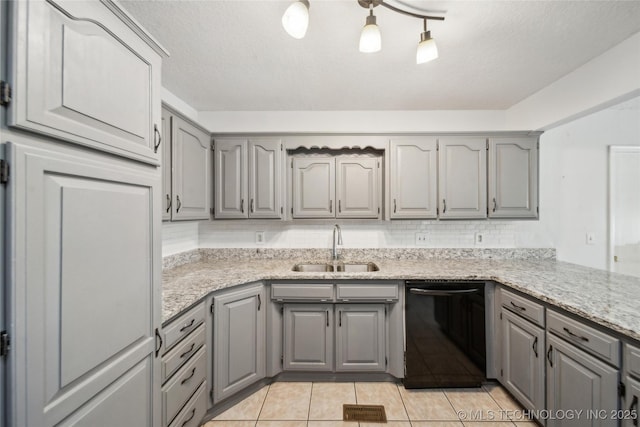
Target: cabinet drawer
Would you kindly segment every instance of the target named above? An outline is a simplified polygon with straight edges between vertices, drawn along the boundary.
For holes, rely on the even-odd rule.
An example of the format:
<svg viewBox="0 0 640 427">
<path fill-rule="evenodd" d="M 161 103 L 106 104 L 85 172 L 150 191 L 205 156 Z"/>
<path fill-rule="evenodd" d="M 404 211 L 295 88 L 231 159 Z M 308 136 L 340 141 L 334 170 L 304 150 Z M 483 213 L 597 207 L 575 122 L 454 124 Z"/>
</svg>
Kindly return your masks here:
<svg viewBox="0 0 640 427">
<path fill-rule="evenodd" d="M 624 366 L 626 367 L 626 371 L 631 375 L 640 378 L 640 348 L 638 348 L 628 344 L 625 344 L 624 347 L 625 351 L 624 360 Z"/>
<path fill-rule="evenodd" d="M 170 427 L 198 427 L 202 419 L 206 413 L 207 402 L 206 397 L 207 393 L 206 392 L 207 384 L 205 380 L 200 386 L 195 393 L 180 412 L 169 426 Z"/>
<path fill-rule="evenodd" d="M 614 338 L 587 325 L 548 309 L 547 314 L 547 326 L 550 331 L 588 352 L 617 367 L 620 367 L 620 343 L 618 339 Z"/>
<path fill-rule="evenodd" d="M 193 394 L 201 383 L 205 380 L 206 374 L 206 347 L 202 347 L 192 359 L 181 369 L 180 369 L 162 389 L 163 411 L 163 425 L 169 424 Z"/>
<path fill-rule="evenodd" d="M 379 283 L 381 284 L 371 283 L 372 284 L 355 285 L 337 284 L 337 299 L 340 301 L 389 301 L 389 302 L 398 300 L 398 284 Z"/>
<path fill-rule="evenodd" d="M 181 340 L 185 337 L 199 325 L 204 322 L 205 315 L 204 304 L 199 304 L 175 320 L 171 322 L 168 326 L 163 328 L 163 338 L 165 351 L 170 349 Z"/>
<path fill-rule="evenodd" d="M 501 302 L 502 306 L 542 327 L 545 325 L 544 311 L 544 307 L 540 304 L 531 300 L 508 291 L 503 288 L 501 290 Z"/>
<path fill-rule="evenodd" d="M 333 301 L 333 289 L 334 285 L 331 283 L 311 283 L 307 284 L 271 284 L 271 298 L 278 301 L 293 300 L 298 301 L 302 300 L 323 301 Z"/>
<path fill-rule="evenodd" d="M 197 350 L 205 344 L 205 328 L 204 324 L 202 324 L 185 339 L 162 357 L 161 367 L 162 373 L 162 381 L 163 383 L 171 377 L 180 367 L 184 365 Z"/>
</svg>

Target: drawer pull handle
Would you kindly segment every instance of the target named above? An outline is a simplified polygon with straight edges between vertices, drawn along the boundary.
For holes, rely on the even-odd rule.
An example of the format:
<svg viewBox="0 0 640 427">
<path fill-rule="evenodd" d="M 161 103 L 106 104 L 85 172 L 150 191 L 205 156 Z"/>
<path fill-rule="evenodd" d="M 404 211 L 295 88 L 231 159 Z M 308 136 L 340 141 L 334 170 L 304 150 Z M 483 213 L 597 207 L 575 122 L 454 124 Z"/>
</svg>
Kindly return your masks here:
<svg viewBox="0 0 640 427">
<path fill-rule="evenodd" d="M 159 147 L 161 143 L 162 139 L 160 132 L 158 129 L 157 124 L 154 124 L 154 153 L 157 153 Z"/>
<path fill-rule="evenodd" d="M 191 414 L 188 419 L 187 419 L 182 423 L 182 427 L 183 427 L 189 423 L 193 418 L 195 414 L 196 408 L 193 408 L 191 412 Z"/>
<path fill-rule="evenodd" d="M 510 304 L 515 308 L 521 311 L 526 311 L 526 307 L 521 306 L 516 304 L 512 301 L 510 301 Z"/>
<path fill-rule="evenodd" d="M 633 399 L 629 408 L 629 411 L 632 417 L 633 416 L 635 415 L 635 418 L 633 418 L 633 424 L 634 426 L 638 426 L 638 417 L 637 412 L 638 400 L 638 396 L 634 395 Z"/>
<path fill-rule="evenodd" d="M 549 362 L 550 367 L 553 367 L 552 354 L 552 347 L 550 344 L 547 354 L 547 359 Z"/>
<path fill-rule="evenodd" d="M 158 329 L 156 327 L 155 332 L 156 342 L 155 357 L 158 357 L 159 353 L 162 348 L 163 342 L 162 336 L 160 334 Z"/>
<path fill-rule="evenodd" d="M 578 339 L 585 342 L 589 342 L 589 339 L 586 337 L 578 335 L 569 330 L 567 327 L 563 327 L 563 330 L 572 337 Z"/>
<path fill-rule="evenodd" d="M 187 324 L 184 325 L 180 330 L 180 332 L 182 332 L 187 329 L 193 326 L 195 319 L 191 319 L 191 321 Z"/>
<path fill-rule="evenodd" d="M 257 310 L 260 311 L 261 309 L 261 298 L 260 294 L 257 294 L 258 305 Z"/>
<path fill-rule="evenodd" d="M 241 213 L 244 213 L 244 199 L 241 199 L 241 203 L 240 207 Z"/>
<path fill-rule="evenodd" d="M 446 199 L 443 199 L 443 214 L 447 213 L 446 212 Z"/>
<path fill-rule="evenodd" d="M 329 315 L 329 310 L 327 310 L 326 313 L 326 326 L 328 327 L 330 326 L 329 322 L 329 318 L 330 314 Z"/>
<path fill-rule="evenodd" d="M 538 357 L 538 351 L 537 347 L 538 343 L 538 337 L 536 336 L 533 343 L 532 348 L 536 357 L 537 359 Z"/>
<path fill-rule="evenodd" d="M 180 355 L 180 358 L 183 358 L 189 354 L 194 350 L 195 344 L 196 343 L 192 343 L 190 349 L 186 351 Z"/>
<path fill-rule="evenodd" d="M 195 375 L 196 370 L 195 366 L 194 368 L 192 368 L 190 375 L 185 378 L 181 381 L 181 385 L 183 385 L 188 381 Z"/>
</svg>

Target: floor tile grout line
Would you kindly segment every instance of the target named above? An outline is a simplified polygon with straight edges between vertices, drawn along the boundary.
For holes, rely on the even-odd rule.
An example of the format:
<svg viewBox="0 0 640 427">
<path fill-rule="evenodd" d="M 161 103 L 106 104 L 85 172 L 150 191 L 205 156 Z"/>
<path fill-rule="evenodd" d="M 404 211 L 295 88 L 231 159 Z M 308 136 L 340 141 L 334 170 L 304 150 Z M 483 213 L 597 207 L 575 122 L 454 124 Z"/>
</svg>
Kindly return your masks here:
<svg viewBox="0 0 640 427">
<path fill-rule="evenodd" d="M 411 423 L 412 420 L 408 410 L 406 406 L 405 400 L 404 400 L 402 392 L 400 390 L 400 385 L 398 384 L 396 384 L 396 386 L 398 390 L 403 407 L 407 416 L 407 420 Z"/>
<path fill-rule="evenodd" d="M 264 408 L 264 406 L 267 400 L 268 395 L 270 391 L 271 387 L 272 384 L 268 384 L 267 387 L 267 391 L 265 394 L 264 398 L 260 407 L 260 411 L 258 411 L 257 420 L 256 418 L 254 427 L 257 426 L 258 421 L 260 420 L 260 416 Z"/>
</svg>

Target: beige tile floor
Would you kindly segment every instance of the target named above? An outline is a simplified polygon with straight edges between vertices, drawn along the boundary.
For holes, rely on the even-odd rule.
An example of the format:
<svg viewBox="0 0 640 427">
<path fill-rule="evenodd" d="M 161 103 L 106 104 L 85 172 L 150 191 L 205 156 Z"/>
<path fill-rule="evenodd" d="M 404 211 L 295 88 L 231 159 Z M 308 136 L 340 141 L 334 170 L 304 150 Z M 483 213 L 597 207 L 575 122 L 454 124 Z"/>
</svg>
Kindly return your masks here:
<svg viewBox="0 0 640 427">
<path fill-rule="evenodd" d="M 407 390 L 401 385 L 390 383 L 366 383 L 278 382 L 261 389 L 207 423 L 202 427 L 375 427 L 385 425 L 391 427 L 514 427 L 535 427 L 535 423 L 527 420 L 519 404 L 499 385 L 488 384 L 478 389 L 445 389 Z M 342 422 L 342 405 L 346 404 L 373 404 L 384 405 L 388 422 L 386 424 L 347 422 Z"/>
</svg>

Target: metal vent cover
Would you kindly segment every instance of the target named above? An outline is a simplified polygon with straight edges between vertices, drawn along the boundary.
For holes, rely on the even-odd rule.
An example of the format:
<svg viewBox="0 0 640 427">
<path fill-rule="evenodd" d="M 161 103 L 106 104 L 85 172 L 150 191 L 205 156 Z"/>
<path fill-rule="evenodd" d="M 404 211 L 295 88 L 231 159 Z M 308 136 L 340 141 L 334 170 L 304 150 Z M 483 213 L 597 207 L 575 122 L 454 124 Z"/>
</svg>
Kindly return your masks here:
<svg viewBox="0 0 640 427">
<path fill-rule="evenodd" d="M 354 421 L 380 423 L 386 423 L 387 421 L 385 410 L 383 405 L 371 405 L 343 404 L 343 421 Z"/>
</svg>

